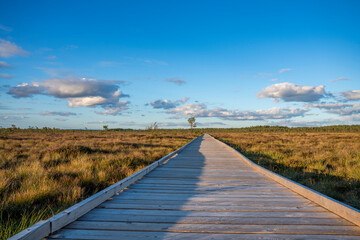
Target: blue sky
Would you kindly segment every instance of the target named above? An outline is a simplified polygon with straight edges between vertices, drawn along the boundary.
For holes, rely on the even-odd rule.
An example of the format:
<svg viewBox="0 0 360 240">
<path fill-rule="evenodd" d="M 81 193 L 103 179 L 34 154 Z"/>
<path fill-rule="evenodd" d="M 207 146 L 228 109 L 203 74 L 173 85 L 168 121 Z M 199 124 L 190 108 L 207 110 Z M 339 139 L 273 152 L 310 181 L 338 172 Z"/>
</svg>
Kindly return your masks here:
<svg viewBox="0 0 360 240">
<path fill-rule="evenodd" d="M 187 118 L 195 115 L 199 127 L 240 127 L 258 125 L 315 126 L 338 124 L 360 124 L 360 1 L 93 1 L 0 1 L 0 125 L 5 128 L 14 125 L 21 127 L 36 126 L 40 127 L 77 128 L 98 129 L 107 124 L 111 128 L 128 128 L 143 129 L 155 121 L 163 128 L 187 128 Z"/>
</svg>

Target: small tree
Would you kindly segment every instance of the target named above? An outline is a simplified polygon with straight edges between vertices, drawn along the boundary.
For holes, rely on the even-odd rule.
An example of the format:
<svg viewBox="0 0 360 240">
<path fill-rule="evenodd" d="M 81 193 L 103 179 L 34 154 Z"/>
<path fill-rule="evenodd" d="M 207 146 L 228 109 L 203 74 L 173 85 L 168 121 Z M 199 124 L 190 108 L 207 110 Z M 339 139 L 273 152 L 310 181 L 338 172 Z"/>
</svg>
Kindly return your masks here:
<svg viewBox="0 0 360 240">
<path fill-rule="evenodd" d="M 103 128 L 106 132 L 108 129 L 108 125 L 103 125 Z"/>
<path fill-rule="evenodd" d="M 195 126 L 196 128 L 196 121 L 195 117 L 190 117 L 189 119 L 188 117 L 188 122 L 190 125 L 191 131 Z"/>
<path fill-rule="evenodd" d="M 159 123 L 155 122 L 146 127 L 146 130 L 157 130 L 158 128 L 158 124 Z"/>
</svg>

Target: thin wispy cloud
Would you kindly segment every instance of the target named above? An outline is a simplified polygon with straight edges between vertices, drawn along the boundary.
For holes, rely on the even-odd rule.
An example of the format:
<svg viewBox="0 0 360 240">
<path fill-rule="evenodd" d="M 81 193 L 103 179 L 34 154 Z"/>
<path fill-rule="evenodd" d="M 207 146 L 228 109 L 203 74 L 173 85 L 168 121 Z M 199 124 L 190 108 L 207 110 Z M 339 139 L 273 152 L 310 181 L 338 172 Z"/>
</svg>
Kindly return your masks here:
<svg viewBox="0 0 360 240">
<path fill-rule="evenodd" d="M 0 73 L 0 78 L 10 79 L 14 77 L 13 76 L 5 73 Z"/>
<path fill-rule="evenodd" d="M 144 58 L 128 57 L 123 58 L 126 60 L 129 60 L 133 62 L 139 62 L 148 64 L 161 65 L 166 66 L 169 64 L 166 62 L 154 59 Z"/>
<path fill-rule="evenodd" d="M 284 82 L 286 83 L 282 83 L 274 84 L 265 88 L 264 90 L 260 91 L 257 95 L 258 98 L 270 98 L 275 101 L 282 100 L 286 102 L 314 102 L 319 100 L 329 95 L 330 94 L 326 93 L 324 85 L 314 86 L 306 86 L 296 85 L 292 83 Z"/>
<path fill-rule="evenodd" d="M 49 60 L 53 60 L 57 59 L 57 56 L 55 55 L 51 55 L 44 57 Z"/>
<path fill-rule="evenodd" d="M 253 77 L 255 78 L 259 78 L 260 79 L 268 77 L 270 77 L 274 74 L 270 73 L 258 73 L 258 74 Z"/>
<path fill-rule="evenodd" d="M 280 69 L 279 72 L 280 74 L 290 71 L 292 71 L 292 69 L 290 68 L 282 68 L 284 69 Z"/>
<path fill-rule="evenodd" d="M 6 31 L 7 32 L 11 32 L 12 30 L 12 28 L 10 27 L 5 26 L 0 24 L 0 30 Z"/>
<path fill-rule="evenodd" d="M 30 52 L 26 51 L 19 46 L 16 45 L 16 44 L 6 40 L 2 39 L 0 39 L 0 57 L 7 58 L 17 56 L 25 56 L 29 54 L 29 53 Z"/>
<path fill-rule="evenodd" d="M 3 68 L 10 68 L 11 66 L 7 63 L 3 61 L 0 61 L 0 69 Z"/>
<path fill-rule="evenodd" d="M 184 80 L 180 78 L 176 77 L 174 78 L 167 78 L 162 81 L 167 82 L 169 82 L 174 83 L 180 86 L 186 83 L 185 80 Z"/>
<path fill-rule="evenodd" d="M 99 65 L 103 67 L 115 67 L 123 64 L 125 63 L 113 61 L 102 61 L 98 63 L 100 64 Z"/>
<path fill-rule="evenodd" d="M 326 111 L 325 112 L 339 115 L 344 116 L 349 115 L 360 114 L 360 103 L 353 104 L 341 103 L 320 103 L 316 104 L 311 104 L 305 105 L 306 107 L 322 109 Z"/>
<path fill-rule="evenodd" d="M 60 116 L 65 117 L 72 116 L 76 116 L 77 114 L 72 112 L 68 112 L 52 111 L 43 111 L 45 112 L 41 112 L 40 115 L 45 116 Z"/>
<path fill-rule="evenodd" d="M 343 81 L 352 80 L 348 78 L 340 77 L 342 78 L 333 79 L 335 80 L 330 80 L 330 82 L 334 82 Z"/>
</svg>

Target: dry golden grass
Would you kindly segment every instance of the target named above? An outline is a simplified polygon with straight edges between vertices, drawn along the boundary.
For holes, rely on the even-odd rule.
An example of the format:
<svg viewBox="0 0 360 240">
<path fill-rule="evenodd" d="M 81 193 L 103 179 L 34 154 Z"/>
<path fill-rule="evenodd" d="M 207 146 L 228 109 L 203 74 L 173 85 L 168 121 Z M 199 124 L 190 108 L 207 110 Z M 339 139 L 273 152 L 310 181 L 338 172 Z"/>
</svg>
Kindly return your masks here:
<svg viewBox="0 0 360 240">
<path fill-rule="evenodd" d="M 257 132 L 249 133 L 213 132 L 213 136 L 229 144 L 236 149 L 258 164 L 270 170 L 318 191 L 322 193 L 352 206 L 356 208 L 360 209 L 360 133 L 317 133 L 305 132 L 301 133 L 297 132 L 271 132 L 265 133 Z"/>
<path fill-rule="evenodd" d="M 187 143 L 198 135 L 186 132 L 164 131 L 128 131 L 124 132 L 104 131 L 59 131 L 47 130 L 43 132 L 34 130 L 14 130 L 2 135 L 0 142 L 0 217 L 1 224 L 0 238 L 5 239 L 40 220 L 45 219 L 82 200 L 141 169 Z"/>
</svg>

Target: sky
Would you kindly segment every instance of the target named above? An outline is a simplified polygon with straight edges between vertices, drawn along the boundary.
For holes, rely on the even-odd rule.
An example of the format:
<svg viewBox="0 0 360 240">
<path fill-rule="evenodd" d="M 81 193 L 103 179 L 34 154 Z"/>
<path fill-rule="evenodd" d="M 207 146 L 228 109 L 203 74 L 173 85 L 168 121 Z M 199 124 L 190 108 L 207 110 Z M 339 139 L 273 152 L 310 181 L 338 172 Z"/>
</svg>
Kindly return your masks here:
<svg viewBox="0 0 360 240">
<path fill-rule="evenodd" d="M 69 1 L 65 0 L 43 1 L 0 1 L 0 127 L 9 127 L 13 124 L 21 128 L 34 127 L 52 127 L 68 129 L 102 129 L 104 124 L 111 128 L 124 128 L 143 129 L 156 121 L 160 128 L 188 128 L 187 118 L 195 116 L 198 127 L 243 127 L 259 125 L 302 126 L 320 126 L 340 124 L 360 124 L 360 1 L 319 1 L 174 1 Z"/>
</svg>

